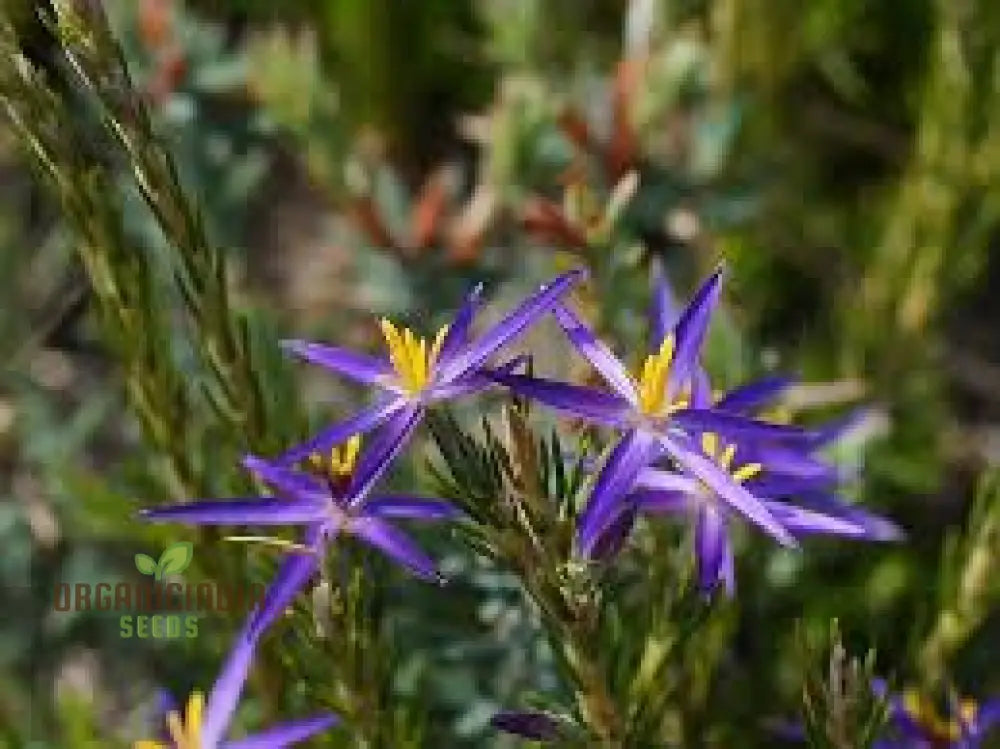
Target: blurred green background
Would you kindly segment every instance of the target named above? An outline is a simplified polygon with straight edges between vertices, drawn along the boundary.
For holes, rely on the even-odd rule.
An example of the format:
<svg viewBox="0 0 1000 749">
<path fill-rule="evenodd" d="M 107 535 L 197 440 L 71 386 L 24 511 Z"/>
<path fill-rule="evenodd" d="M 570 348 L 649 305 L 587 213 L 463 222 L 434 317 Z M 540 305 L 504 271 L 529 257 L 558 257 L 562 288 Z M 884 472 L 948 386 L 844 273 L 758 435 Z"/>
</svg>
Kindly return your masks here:
<svg viewBox="0 0 1000 749">
<path fill-rule="evenodd" d="M 797 696 L 791 643 L 797 618 L 820 630 L 835 616 L 855 650 L 877 647 L 882 670 L 915 679 L 942 611 L 954 604 L 965 618 L 938 655 L 960 688 L 982 697 L 1000 691 L 1000 632 L 994 574 L 974 604 L 956 604 L 974 498 L 995 492 L 984 479 L 1000 459 L 1000 4 L 993 0 L 447 0 L 189 0 L 110 0 L 105 4 L 133 75 L 231 271 L 233 297 L 270 331 L 374 346 L 371 313 L 403 317 L 427 330 L 444 319 L 473 279 L 488 280 L 504 303 L 580 255 L 606 280 L 593 304 L 605 331 L 624 344 L 637 342 L 647 293 L 641 268 L 657 255 L 682 295 L 723 256 L 730 266 L 725 320 L 714 333 L 712 355 L 726 384 L 772 369 L 797 371 L 818 387 L 801 391 L 801 403 L 870 402 L 869 439 L 843 458 L 863 468 L 858 496 L 908 530 L 907 543 L 891 547 L 816 542 L 800 557 L 755 544 L 741 554 L 739 605 L 721 678 L 731 725 L 794 714 Z M 60 209 L 38 184 L 10 131 L 0 128 L 0 568 L 4 592 L 0 610 L 0 742 L 8 746 L 77 747 L 140 722 L 155 684 L 181 693 L 211 680 L 226 643 L 224 624 L 195 643 L 123 643 L 112 620 L 99 614 L 58 615 L 50 609 L 55 582 L 134 579 L 133 554 L 155 554 L 182 531 L 142 528 L 128 517 L 136 507 L 184 494 L 164 478 L 163 453 L 144 443 L 113 358 L 99 336 L 89 287 Z M 392 599 L 381 609 L 396 648 L 391 691 L 401 720 L 425 725 L 424 746 L 508 746 L 485 725 L 492 712 L 528 691 L 555 690 L 552 659 L 510 577 L 475 564 L 444 530 L 426 536 L 457 581 L 448 595 L 386 574 Z M 613 241 L 564 242 L 533 220 L 540 205 L 562 207 L 579 226 L 631 168 L 640 179 Z M 310 368 L 293 370 L 319 419 L 350 408 L 357 393 Z M 126 226 L 138 245 L 162 254 L 164 241 L 132 190 L 122 187 Z M 996 533 L 985 540 L 991 570 L 1000 571 Z M 177 340 L 175 359 L 191 360 L 190 343 Z M 545 327 L 528 340 L 536 345 L 555 333 Z"/>
</svg>

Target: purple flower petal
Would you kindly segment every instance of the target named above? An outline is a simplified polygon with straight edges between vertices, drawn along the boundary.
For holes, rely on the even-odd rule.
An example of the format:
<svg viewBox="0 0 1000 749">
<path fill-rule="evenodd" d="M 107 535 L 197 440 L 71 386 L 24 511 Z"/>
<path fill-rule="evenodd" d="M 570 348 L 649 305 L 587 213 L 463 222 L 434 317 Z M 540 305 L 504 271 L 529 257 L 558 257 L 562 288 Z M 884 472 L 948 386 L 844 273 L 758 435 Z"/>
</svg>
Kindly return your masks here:
<svg viewBox="0 0 1000 749">
<path fill-rule="evenodd" d="M 367 494 L 378 480 L 382 477 L 405 446 L 424 414 L 424 407 L 418 403 L 407 403 L 398 411 L 390 415 L 369 445 L 361 453 L 354 471 L 350 487 L 347 493 L 350 506 L 355 507 L 362 505 Z"/>
<path fill-rule="evenodd" d="M 669 492 L 674 492 L 692 494 L 697 492 L 700 485 L 697 480 L 686 475 L 652 467 L 647 467 L 640 471 L 636 480 L 636 485 L 643 488 Z"/>
<path fill-rule="evenodd" d="M 462 516 L 461 511 L 449 502 L 440 499 L 420 497 L 388 496 L 373 497 L 364 504 L 364 514 L 382 518 L 399 518 L 425 520 L 455 519 Z"/>
<path fill-rule="evenodd" d="M 521 375 L 510 375 L 496 374 L 492 377 L 499 383 L 508 387 L 518 394 L 541 402 L 551 407 L 573 415 L 605 426 L 616 427 L 624 427 L 631 412 L 631 406 L 623 399 L 617 396 L 589 388 L 567 384 L 558 381 Z"/>
<path fill-rule="evenodd" d="M 386 359 L 356 352 L 345 348 L 299 340 L 284 340 L 279 343 L 283 349 L 306 361 L 344 375 L 363 384 L 376 384 L 385 385 L 394 378 L 394 371 L 390 362 Z"/>
<path fill-rule="evenodd" d="M 442 581 L 434 561 L 425 554 L 405 533 L 386 521 L 376 517 L 367 515 L 353 519 L 349 528 L 349 532 L 375 547 L 422 579 L 438 582 Z"/>
<path fill-rule="evenodd" d="M 278 725 L 257 734 L 238 740 L 225 742 L 220 745 L 220 749 L 283 749 L 336 726 L 340 721 L 337 716 L 328 713 L 297 721 Z"/>
<path fill-rule="evenodd" d="M 578 521 L 578 543 L 584 556 L 591 556 L 599 538 L 623 510 L 626 503 L 624 498 L 633 488 L 639 472 L 649 464 L 659 452 L 654 436 L 643 431 L 631 430 L 625 434 L 611 452 L 597 479 L 589 501 Z"/>
<path fill-rule="evenodd" d="M 480 306 L 483 289 L 483 283 L 477 283 L 467 295 L 449 327 L 437 358 L 437 368 L 439 369 L 450 361 L 453 356 L 464 346 L 468 343 L 471 325 Z"/>
<path fill-rule="evenodd" d="M 981 704 L 978 713 L 976 721 L 976 728 L 979 733 L 983 735 L 987 734 L 993 727 L 1000 724 L 1000 698 L 995 698 L 987 701 Z"/>
<path fill-rule="evenodd" d="M 478 393 L 497 385 L 496 376 L 511 374 L 519 367 L 531 360 L 530 356 L 522 354 L 514 357 L 496 368 L 483 368 L 470 373 L 451 383 L 434 387 L 429 390 L 426 397 L 426 402 L 435 401 L 450 400 Z"/>
<path fill-rule="evenodd" d="M 433 387 L 427 392 L 425 402 L 448 400 L 471 395 L 496 386 L 496 376 L 512 374 L 514 370 L 530 361 L 531 356 L 522 354 L 514 357 L 495 368 L 485 368 L 472 372 L 457 380 L 448 384 Z"/>
<path fill-rule="evenodd" d="M 536 711 L 502 711 L 493 716 L 490 722 L 493 727 L 507 733 L 536 741 L 554 741 L 559 739 L 561 734 L 558 722 L 553 718 L 545 713 Z"/>
<path fill-rule="evenodd" d="M 479 373 L 472 373 L 458 380 L 447 384 L 432 387 L 425 393 L 425 402 L 431 402 L 448 401 L 473 395 L 488 389 L 497 385 L 495 379 L 487 374 Z"/>
<path fill-rule="evenodd" d="M 669 422 L 691 431 L 702 432 L 714 432 L 735 440 L 746 439 L 755 439 L 807 444 L 816 435 L 800 427 L 770 423 L 735 414 L 721 412 L 714 409 L 685 409 L 676 412 L 671 416 Z"/>
<path fill-rule="evenodd" d="M 602 561 L 607 561 L 616 556 L 621 550 L 634 527 L 636 516 L 636 508 L 626 506 L 620 514 L 610 524 L 606 530 L 602 533 L 594 544 L 591 554 L 591 558 Z"/>
<path fill-rule="evenodd" d="M 521 333 L 530 325 L 551 309 L 570 288 L 585 277 L 585 272 L 581 269 L 576 269 L 560 276 L 523 301 L 515 310 L 462 351 L 458 353 L 439 370 L 438 382 L 445 383 L 456 380 L 482 364 L 494 353 Z"/>
<path fill-rule="evenodd" d="M 200 501 L 140 511 L 140 517 L 150 522 L 179 522 L 200 525 L 279 525 L 315 522 L 326 516 L 325 503 L 313 500 L 288 500 L 268 498 L 250 498 L 246 499 L 212 500 Z"/>
<path fill-rule="evenodd" d="M 694 409 L 708 409 L 712 407 L 713 395 L 710 382 L 707 374 L 703 367 L 697 364 L 692 368 L 691 387 L 691 400 L 690 407 Z"/>
<path fill-rule="evenodd" d="M 239 700 L 253 660 L 257 639 L 250 634 L 254 631 L 251 625 L 255 617 L 252 612 L 248 617 L 242 629 L 233 639 L 233 644 L 216 681 L 208 695 L 202 725 L 202 743 L 209 747 L 216 746 L 225 733 Z"/>
<path fill-rule="evenodd" d="M 241 460 L 242 465 L 272 487 L 290 496 L 302 498 L 309 497 L 326 497 L 329 493 L 328 488 L 315 476 L 300 471 L 294 470 L 287 466 L 279 465 L 260 457 L 247 454 Z"/>
<path fill-rule="evenodd" d="M 836 483 L 838 476 L 835 467 L 803 451 L 774 444 L 758 444 L 742 445 L 737 454 L 737 459 L 742 463 L 760 463 L 767 474 L 814 480 L 821 483 Z"/>
<path fill-rule="evenodd" d="M 633 378 L 617 357 L 603 342 L 599 340 L 576 314 L 564 304 L 560 303 L 554 307 L 554 314 L 558 322 L 574 346 L 594 367 L 617 394 L 634 406 L 638 403 L 638 395 Z"/>
<path fill-rule="evenodd" d="M 638 489 L 630 494 L 629 499 L 638 511 L 653 514 L 659 514 L 689 511 L 692 506 L 691 498 L 689 494 L 681 492 Z"/>
<path fill-rule="evenodd" d="M 809 445 L 814 449 L 819 449 L 827 446 L 838 440 L 847 432 L 862 422 L 870 412 L 869 407 L 860 407 L 852 410 L 845 415 L 821 425 L 814 430 L 814 436 Z"/>
<path fill-rule="evenodd" d="M 678 321 L 680 310 L 664 270 L 662 261 L 658 258 L 653 258 L 652 269 L 652 296 L 649 315 L 650 323 L 650 334 L 649 349 L 651 353 L 659 350 L 664 340 Z"/>
<path fill-rule="evenodd" d="M 671 371 L 668 395 L 673 396 L 682 390 L 697 363 L 702 345 L 714 310 L 718 303 L 722 281 L 722 269 L 718 268 L 702 285 L 684 310 L 675 328 L 675 351 Z"/>
<path fill-rule="evenodd" d="M 797 497 L 806 492 L 829 490 L 830 486 L 829 480 L 825 477 L 814 478 L 786 475 L 770 475 L 766 473 L 745 481 L 743 485 L 749 492 L 758 497 L 771 499 Z"/>
<path fill-rule="evenodd" d="M 722 581 L 724 556 L 727 534 L 724 515 L 706 502 L 699 505 L 695 530 L 695 550 L 698 570 L 699 586 L 703 592 L 710 592 Z"/>
<path fill-rule="evenodd" d="M 779 396 L 796 381 L 794 377 L 782 375 L 774 375 L 761 378 L 735 388 L 727 393 L 715 403 L 715 408 L 719 410 L 737 413 L 746 413 L 760 408 L 767 405 Z"/>
<path fill-rule="evenodd" d="M 916 722 L 904 704 L 903 699 L 897 694 L 888 694 L 886 681 L 879 679 L 874 679 L 872 684 L 873 690 L 877 696 L 887 700 L 889 711 L 889 717 L 894 727 L 908 739 L 923 740 L 926 736 L 926 732 L 923 726 Z M 900 748 L 910 749 L 910 742 L 899 744 Z M 927 749 L 931 749 L 928 745 Z"/>
<path fill-rule="evenodd" d="M 726 594 L 731 598 L 735 595 L 735 561 L 732 543 L 727 533 L 723 538 L 722 561 L 720 567 L 720 573 Z"/>
<path fill-rule="evenodd" d="M 315 452 L 322 453 L 334 446 L 344 442 L 354 435 L 368 432 L 408 405 L 409 401 L 404 398 L 392 397 L 381 400 L 346 419 L 323 430 L 314 437 L 288 451 L 277 458 L 276 462 L 287 465 L 296 463 L 307 458 Z"/>
<path fill-rule="evenodd" d="M 783 545 L 795 548 L 797 544 L 793 537 L 771 514 L 758 498 L 751 494 L 742 486 L 734 481 L 732 477 L 699 451 L 683 445 L 675 438 L 661 438 L 660 442 L 673 459 L 705 484 L 735 510 L 757 525 Z"/>
<path fill-rule="evenodd" d="M 317 553 L 307 553 L 291 552 L 286 555 L 278 571 L 268 587 L 264 600 L 256 611 L 251 626 L 251 632 L 255 638 L 259 638 L 267 628 L 283 614 L 291 602 L 318 569 L 321 560 L 320 549 L 316 544 L 319 534 L 311 528 L 304 545 L 316 549 Z"/>
<path fill-rule="evenodd" d="M 165 689 L 161 688 L 156 688 L 155 693 L 154 708 L 153 712 L 154 720 L 157 726 L 156 733 L 156 737 L 164 743 L 168 743 L 171 739 L 167 725 L 166 718 L 169 713 L 175 711 L 179 711 L 179 707 L 172 693 Z"/>
<path fill-rule="evenodd" d="M 821 534 L 827 534 L 861 538 L 865 536 L 865 529 L 849 520 L 821 513 L 784 502 L 772 500 L 764 500 L 763 504 L 768 510 L 783 526 L 796 535 Z"/>
<path fill-rule="evenodd" d="M 889 696 L 889 687 L 888 683 L 884 678 L 878 677 L 874 677 L 871 681 L 872 692 L 878 697 L 884 699 Z"/>
<path fill-rule="evenodd" d="M 831 494 L 813 491 L 802 493 L 797 502 L 807 508 L 825 514 L 842 517 L 851 523 L 861 527 L 864 531 L 864 537 L 869 540 L 891 542 L 903 540 L 907 534 L 900 527 L 890 520 L 868 512 L 861 508 L 850 504 Z"/>
</svg>

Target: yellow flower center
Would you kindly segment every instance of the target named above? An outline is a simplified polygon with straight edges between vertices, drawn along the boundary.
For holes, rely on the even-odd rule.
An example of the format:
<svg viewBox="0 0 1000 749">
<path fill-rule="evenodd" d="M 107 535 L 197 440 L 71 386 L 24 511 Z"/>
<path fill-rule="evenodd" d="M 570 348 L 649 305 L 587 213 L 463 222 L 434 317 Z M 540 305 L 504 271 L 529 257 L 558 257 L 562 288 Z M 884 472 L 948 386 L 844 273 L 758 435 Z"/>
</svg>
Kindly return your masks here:
<svg viewBox="0 0 1000 749">
<path fill-rule="evenodd" d="M 205 699 L 203 694 L 199 691 L 193 691 L 189 698 L 186 707 L 186 722 L 177 711 L 170 711 L 165 719 L 172 744 L 153 740 L 142 740 L 134 742 L 133 749 L 202 749 L 201 733 Z"/>
<path fill-rule="evenodd" d="M 360 450 L 361 442 L 361 435 L 354 435 L 343 444 L 332 447 L 327 459 L 318 453 L 313 453 L 309 458 L 310 467 L 316 472 L 324 475 L 332 481 L 338 481 L 350 477 L 354 470 Z"/>
<path fill-rule="evenodd" d="M 723 447 L 719 435 L 709 432 L 704 432 L 701 437 L 702 449 L 706 455 L 716 461 L 718 465 L 730 474 L 736 483 L 742 483 L 758 475 L 762 470 L 762 465 L 758 463 L 747 463 L 734 470 L 732 468 L 737 449 L 736 444 L 730 444 Z"/>
<path fill-rule="evenodd" d="M 448 331 L 448 325 L 441 328 L 429 346 L 427 339 L 418 337 L 408 328 L 397 329 L 389 320 L 383 318 L 379 324 L 388 348 L 389 357 L 401 385 L 411 395 L 420 392 L 427 384 Z"/>
<path fill-rule="evenodd" d="M 959 703 L 959 712 L 960 720 L 948 720 L 942 717 L 931 700 L 922 696 L 915 690 L 904 691 L 903 698 L 903 708 L 927 733 L 929 738 L 943 740 L 951 742 L 962 738 L 962 726 L 969 726 L 974 725 L 978 711 L 978 705 L 973 699 L 962 699 Z"/>
<path fill-rule="evenodd" d="M 320 453 L 312 453 L 307 460 L 310 470 L 328 482 L 331 492 L 338 493 L 347 489 L 355 469 L 361 446 L 361 435 L 354 435 L 343 444 L 332 447 L 327 457 L 323 457 Z M 278 548 L 283 550 L 304 553 L 315 553 L 314 549 L 292 541 L 278 537 L 249 535 L 234 535 L 222 537 L 224 541 L 260 544 L 264 546 Z M 337 511 L 336 503 L 331 503 L 331 512 Z"/>
<path fill-rule="evenodd" d="M 674 354 L 674 340 L 672 335 L 668 335 L 657 352 L 648 356 L 643 363 L 637 378 L 637 386 L 640 412 L 650 416 L 664 416 L 688 406 L 689 400 L 685 397 L 676 397 L 670 402 L 667 397 L 667 386 Z"/>
</svg>

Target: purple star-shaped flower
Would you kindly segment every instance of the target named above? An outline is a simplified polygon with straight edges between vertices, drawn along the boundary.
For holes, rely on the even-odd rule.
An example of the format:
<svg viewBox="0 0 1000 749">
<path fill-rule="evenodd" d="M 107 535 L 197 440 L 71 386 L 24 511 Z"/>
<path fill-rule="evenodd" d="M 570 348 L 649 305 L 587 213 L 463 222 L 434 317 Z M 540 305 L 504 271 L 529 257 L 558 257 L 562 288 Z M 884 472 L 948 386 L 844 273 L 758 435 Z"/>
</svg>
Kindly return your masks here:
<svg viewBox="0 0 1000 749">
<path fill-rule="evenodd" d="M 181 522 L 199 525 L 238 525 L 261 526 L 296 525 L 304 527 L 301 544 L 289 544 L 256 537 L 236 537 L 236 540 L 260 540 L 285 546 L 289 553 L 272 582 L 254 625 L 255 633 L 266 628 L 279 615 L 320 566 L 326 545 L 342 534 L 350 535 L 377 549 L 421 579 L 440 580 L 435 564 L 405 532 L 389 521 L 396 519 L 435 520 L 456 518 L 460 513 L 444 500 L 414 496 L 368 496 L 374 484 L 382 476 L 417 424 L 417 414 L 403 410 L 392 415 L 365 453 L 360 453 L 360 437 L 356 436 L 340 447 L 332 448 L 328 460 L 312 455 L 314 470 L 311 474 L 253 456 L 244 457 L 243 465 L 274 489 L 280 496 L 198 501 L 141 512 L 145 519 L 156 522 Z"/>
<path fill-rule="evenodd" d="M 279 749 L 293 745 L 332 727 L 338 723 L 338 717 L 328 712 L 304 720 L 279 725 L 254 735 L 240 739 L 225 741 L 224 737 L 240 699 L 254 656 L 254 651 L 261 631 L 253 625 L 254 614 L 250 614 L 241 632 L 237 635 L 220 673 L 206 700 L 201 692 L 194 691 L 189 698 L 183 715 L 177 709 L 169 709 L 166 714 L 166 730 L 158 740 L 139 740 L 134 743 L 134 749 Z"/>
<path fill-rule="evenodd" d="M 802 429 L 754 420 L 743 415 L 692 404 L 690 395 L 694 378 L 700 370 L 698 359 L 710 319 L 718 300 L 722 278 L 721 268 L 702 285 L 672 327 L 666 322 L 672 314 L 663 286 L 658 291 L 652 313 L 653 347 L 636 376 L 595 336 L 571 309 L 559 303 L 554 309 L 555 317 L 577 350 L 594 366 L 614 392 L 606 392 L 545 379 L 502 372 L 493 373 L 493 378 L 516 392 L 596 424 L 616 429 L 621 435 L 596 480 L 592 496 L 578 523 L 578 543 L 586 556 L 599 556 L 604 550 L 607 532 L 622 525 L 631 506 L 625 498 L 642 470 L 667 455 L 726 502 L 785 546 L 796 546 L 795 538 L 762 502 L 713 461 L 690 438 L 690 433 L 710 431 L 739 441 L 758 440 L 779 445 L 789 441 L 807 442 L 813 436 Z"/>
<path fill-rule="evenodd" d="M 890 732 L 895 735 L 891 738 L 880 739 L 873 749 L 978 749 L 996 726 L 1000 725 L 1000 699 L 994 699 L 982 704 L 970 699 L 962 699 L 952 706 L 952 716 L 947 718 L 940 716 L 933 703 L 916 692 L 908 690 L 898 695 L 888 695 L 888 686 L 880 679 L 874 682 L 873 689 L 880 695 L 889 697 Z"/>
<path fill-rule="evenodd" d="M 420 418 L 429 404 L 482 391 L 494 383 L 478 370 L 490 357 L 550 310 L 570 288 L 584 278 L 584 270 L 578 269 L 559 276 L 526 299 L 502 320 L 472 341 L 471 326 L 481 303 L 482 286 L 478 284 L 468 296 L 451 323 L 440 330 L 431 341 L 417 336 L 407 329 L 400 329 L 385 319 L 381 320 L 381 329 L 389 351 L 387 357 L 377 357 L 334 346 L 295 340 L 283 341 L 284 348 L 300 358 L 344 375 L 360 383 L 374 385 L 382 391 L 375 403 L 351 417 L 323 430 L 313 438 L 287 452 L 277 460 L 281 463 L 295 463 L 316 451 L 324 451 L 355 434 L 365 433 L 399 414 L 404 415 L 403 423 L 409 423 L 409 417 Z"/>
</svg>

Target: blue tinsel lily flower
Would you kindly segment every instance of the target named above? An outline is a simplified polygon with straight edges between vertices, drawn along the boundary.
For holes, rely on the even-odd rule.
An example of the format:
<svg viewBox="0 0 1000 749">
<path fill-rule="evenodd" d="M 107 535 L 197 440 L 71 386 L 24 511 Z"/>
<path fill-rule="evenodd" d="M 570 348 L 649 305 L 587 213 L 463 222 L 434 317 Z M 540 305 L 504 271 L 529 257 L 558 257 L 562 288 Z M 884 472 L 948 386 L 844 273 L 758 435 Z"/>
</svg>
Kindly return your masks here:
<svg viewBox="0 0 1000 749">
<path fill-rule="evenodd" d="M 569 289 L 583 278 L 584 270 L 578 269 L 561 275 L 527 298 L 502 320 L 471 341 L 471 327 L 481 303 L 482 286 L 478 285 L 467 297 L 450 325 L 441 328 L 431 340 L 417 336 L 409 329 L 399 328 L 385 318 L 379 323 L 388 349 L 387 357 L 377 357 L 334 346 L 297 340 L 283 341 L 284 348 L 300 358 L 346 376 L 363 384 L 374 385 L 382 391 L 375 403 L 351 417 L 323 430 L 313 438 L 279 457 L 281 463 L 295 463 L 318 451 L 322 452 L 354 435 L 367 432 L 398 414 L 402 414 L 406 423 L 411 416 L 418 419 L 429 404 L 482 391 L 494 383 L 479 371 L 488 359 L 551 309 Z"/>
<path fill-rule="evenodd" d="M 730 475 L 732 480 L 746 488 L 786 530 L 796 537 L 813 534 L 826 534 L 873 540 L 896 540 L 902 535 L 892 523 L 846 504 L 832 493 L 836 471 L 810 454 L 814 440 L 798 448 L 761 442 L 751 443 L 744 449 L 733 442 L 727 442 L 716 432 L 702 431 L 690 436 L 696 439 L 704 456 Z M 727 527 L 740 508 L 727 501 L 695 475 L 650 467 L 641 470 L 636 480 L 637 488 L 630 496 L 635 512 L 648 514 L 681 513 L 693 518 L 695 532 L 695 548 L 699 585 L 706 593 L 721 583 L 731 596 L 735 588 L 734 560 Z M 704 407 L 713 400 L 705 375 L 699 371 L 694 378 L 692 406 Z M 782 500 L 806 492 L 813 501 L 804 505 Z"/>
<path fill-rule="evenodd" d="M 259 541 L 283 547 L 288 553 L 269 588 L 254 624 L 255 634 L 269 626 L 320 567 L 326 545 L 345 533 L 380 551 L 418 577 L 426 580 L 441 581 L 435 564 L 406 533 L 389 521 L 396 519 L 435 520 L 456 518 L 459 510 L 444 500 L 413 496 L 369 496 L 372 487 L 383 474 L 415 425 L 416 415 L 400 411 L 392 416 L 365 453 L 360 452 L 360 437 L 356 435 L 342 445 L 332 448 L 325 459 L 317 453 L 310 457 L 311 472 L 301 471 L 253 456 L 244 457 L 243 465 L 276 491 L 279 496 L 200 501 L 143 511 L 142 516 L 149 521 L 189 523 L 199 525 L 236 525 L 259 526 L 295 525 L 304 527 L 300 544 L 253 536 L 234 536 L 232 540 Z"/>
<path fill-rule="evenodd" d="M 166 730 L 161 733 L 162 739 L 136 741 L 133 745 L 134 749 L 281 749 L 305 740 L 336 725 L 339 719 L 329 712 L 299 721 L 282 724 L 243 739 L 224 740 L 244 687 L 253 660 L 254 652 L 260 631 L 253 623 L 255 616 L 252 612 L 241 632 L 236 637 L 219 675 L 207 698 L 199 691 L 192 692 L 183 712 L 172 708 L 165 715 Z"/>
<path fill-rule="evenodd" d="M 875 745 L 875 749 L 978 749 L 996 726 L 1000 725 L 1000 699 L 994 699 L 980 705 L 974 700 L 968 698 L 957 700 L 950 717 L 941 716 L 933 702 L 913 690 L 906 690 L 902 694 L 889 696 L 889 712 L 891 738 L 880 739 Z M 888 694 L 886 682 L 877 679 L 873 686 L 877 693 L 884 696 Z"/>
<path fill-rule="evenodd" d="M 664 322 L 671 309 L 668 303 L 655 304 L 651 322 L 653 348 L 634 377 L 626 367 L 565 304 L 555 305 L 554 314 L 573 345 L 605 379 L 612 393 L 536 377 L 499 372 L 492 377 L 520 394 L 596 424 L 616 429 L 621 435 L 596 480 L 591 498 L 578 523 L 578 543 L 584 556 L 600 556 L 608 534 L 626 521 L 630 507 L 626 497 L 641 471 L 666 455 L 783 545 L 796 546 L 795 538 L 763 503 L 703 452 L 690 433 L 711 431 L 736 440 L 760 440 L 776 444 L 807 441 L 812 436 L 802 429 L 755 420 L 740 414 L 709 408 L 694 408 L 691 402 L 692 381 L 700 369 L 698 358 L 711 316 L 718 301 L 722 277 L 721 268 L 701 286 L 672 328 Z"/>
</svg>

